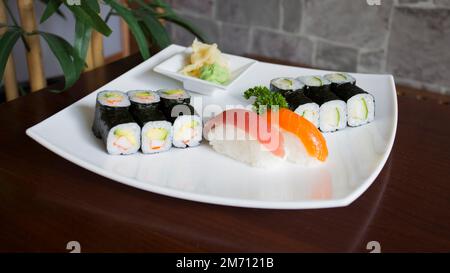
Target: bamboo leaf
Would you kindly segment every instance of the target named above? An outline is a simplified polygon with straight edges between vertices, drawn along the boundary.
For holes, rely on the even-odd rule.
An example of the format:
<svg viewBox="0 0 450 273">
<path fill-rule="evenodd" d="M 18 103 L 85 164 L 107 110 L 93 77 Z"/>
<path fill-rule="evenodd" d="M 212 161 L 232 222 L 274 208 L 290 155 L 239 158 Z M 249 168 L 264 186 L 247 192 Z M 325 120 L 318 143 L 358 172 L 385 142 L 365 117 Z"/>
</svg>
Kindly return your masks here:
<svg viewBox="0 0 450 273">
<path fill-rule="evenodd" d="M 60 65 L 64 75 L 65 79 L 65 83 L 63 91 L 70 87 L 75 83 L 79 76 L 79 71 L 78 73 L 77 68 L 83 60 L 78 56 L 78 54 L 71 44 L 61 37 L 60 36 L 45 32 L 38 32 L 42 36 L 57 59 Z M 55 92 L 60 92 L 59 90 Z"/>
<path fill-rule="evenodd" d="M 48 0 L 46 1 L 41 1 L 44 2 L 46 5 L 46 7 L 41 17 L 40 22 L 41 23 L 45 22 L 48 18 L 52 16 L 54 13 L 59 11 L 61 16 L 65 17 L 64 16 L 59 10 L 60 5 L 61 7 L 62 1 L 58 0 Z"/>
<path fill-rule="evenodd" d="M 95 1 L 91 0 L 87 0 L 89 1 L 82 1 L 82 5 L 85 5 L 97 13 L 100 13 L 100 6 L 98 2 L 99 1 L 93 0 Z"/>
<path fill-rule="evenodd" d="M 0 38 L 0 43 L 1 47 L 0 48 L 0 82 L 4 81 L 3 80 L 3 76 L 5 68 L 7 62 L 12 49 L 16 43 L 19 38 L 20 38 L 22 33 L 20 30 L 16 29 L 8 29 Z"/>
<path fill-rule="evenodd" d="M 92 27 L 90 26 L 85 22 L 77 19 L 75 25 L 75 36 L 74 47 L 78 54 L 78 55 L 82 61 L 83 60 L 79 67 L 76 68 L 80 71 L 79 72 L 80 74 L 82 69 L 83 70 L 85 63 L 84 61 L 86 58 L 88 48 L 91 37 L 92 31 Z"/>
<path fill-rule="evenodd" d="M 156 17 L 151 14 L 147 13 L 144 11 L 138 11 L 136 12 L 140 19 L 143 23 L 144 26 L 149 33 L 151 37 L 153 42 L 161 49 L 162 49 L 170 45 L 170 38 L 168 35 L 166 30 Z"/>
<path fill-rule="evenodd" d="M 93 28 L 99 32 L 106 36 L 109 36 L 112 32 L 112 31 L 99 15 L 98 13 L 94 11 L 91 7 L 86 4 L 81 5 L 77 6 L 73 5 L 68 5 L 65 0 L 65 2 L 66 6 L 73 12 L 77 19 L 77 20 L 81 20 L 85 22 Z"/>
<path fill-rule="evenodd" d="M 165 13 L 158 16 L 160 18 L 176 24 L 184 28 L 190 32 L 203 42 L 207 41 L 207 40 L 203 33 L 198 29 L 185 20 L 180 17 L 174 13 Z"/>
<path fill-rule="evenodd" d="M 138 45 L 141 54 L 144 59 L 148 59 L 150 57 L 150 53 L 148 48 L 148 44 L 144 33 L 137 20 L 132 12 L 120 4 L 113 0 L 105 0 L 105 2 L 111 6 L 126 22 L 136 41 Z"/>
</svg>

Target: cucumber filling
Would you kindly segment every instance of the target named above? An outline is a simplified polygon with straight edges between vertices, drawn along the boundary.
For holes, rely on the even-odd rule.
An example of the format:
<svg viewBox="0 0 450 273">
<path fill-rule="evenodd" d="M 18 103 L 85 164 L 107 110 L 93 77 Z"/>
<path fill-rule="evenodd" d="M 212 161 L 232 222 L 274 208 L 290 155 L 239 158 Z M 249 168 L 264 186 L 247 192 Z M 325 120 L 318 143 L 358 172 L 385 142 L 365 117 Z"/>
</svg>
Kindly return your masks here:
<svg viewBox="0 0 450 273">
<path fill-rule="evenodd" d="M 293 82 L 291 80 L 287 79 L 282 79 L 280 82 L 281 87 L 284 88 L 291 88 L 293 84 Z"/>
<path fill-rule="evenodd" d="M 312 122 L 314 121 L 314 117 L 315 115 L 314 111 L 310 110 L 304 110 L 301 116 L 308 120 L 308 121 Z"/>
<path fill-rule="evenodd" d="M 312 77 L 311 80 L 311 85 L 316 86 L 321 86 L 323 85 L 322 80 L 318 77 Z"/>
<path fill-rule="evenodd" d="M 336 121 L 336 125 L 334 126 L 338 127 L 340 122 L 340 112 L 338 108 L 334 108 L 336 109 L 336 114 L 337 118 Z"/>
<path fill-rule="evenodd" d="M 326 124 L 331 127 L 336 128 L 338 128 L 340 124 L 341 116 L 341 115 L 340 111 L 338 107 L 333 107 L 335 108 L 330 108 L 322 114 L 320 118 L 321 120 L 321 124 Z"/>
<path fill-rule="evenodd" d="M 354 120 L 358 120 L 363 121 L 368 119 L 368 115 L 369 113 L 367 103 L 365 99 L 363 98 L 359 99 L 361 100 L 355 102 L 352 107 L 350 115 Z"/>
</svg>

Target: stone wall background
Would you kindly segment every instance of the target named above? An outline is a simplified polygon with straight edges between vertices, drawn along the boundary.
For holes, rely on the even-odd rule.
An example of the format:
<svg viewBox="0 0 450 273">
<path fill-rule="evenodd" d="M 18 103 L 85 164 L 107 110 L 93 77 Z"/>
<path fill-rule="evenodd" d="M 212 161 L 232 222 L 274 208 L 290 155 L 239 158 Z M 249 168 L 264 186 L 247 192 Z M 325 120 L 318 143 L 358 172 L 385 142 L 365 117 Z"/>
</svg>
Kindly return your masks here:
<svg viewBox="0 0 450 273">
<path fill-rule="evenodd" d="M 309 65 L 314 67 L 352 72 L 383 73 L 394 74 L 397 83 L 450 95 L 450 0 L 379 0 L 379 5 L 370 5 L 366 2 L 377 2 L 378 0 L 168 0 L 177 11 L 203 31 L 211 42 L 216 42 L 224 52 L 242 55 L 247 54 L 254 54 Z M 174 26 L 168 26 L 174 44 L 189 45 L 192 41 L 194 36 Z"/>
</svg>

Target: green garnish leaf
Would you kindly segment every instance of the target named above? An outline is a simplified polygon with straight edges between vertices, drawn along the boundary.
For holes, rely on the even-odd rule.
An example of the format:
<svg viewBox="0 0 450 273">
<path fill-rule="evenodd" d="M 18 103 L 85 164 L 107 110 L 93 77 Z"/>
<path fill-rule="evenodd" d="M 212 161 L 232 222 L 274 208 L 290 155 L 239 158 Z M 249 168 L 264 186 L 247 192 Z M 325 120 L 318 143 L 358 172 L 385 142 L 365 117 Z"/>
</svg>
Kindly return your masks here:
<svg viewBox="0 0 450 273">
<path fill-rule="evenodd" d="M 253 104 L 254 110 L 259 114 L 263 114 L 267 109 L 278 108 L 288 108 L 288 104 L 283 96 L 279 93 L 270 91 L 267 87 L 261 86 L 256 86 L 249 89 L 244 92 L 244 99 L 250 99 L 251 97 L 255 97 L 255 101 Z"/>
</svg>

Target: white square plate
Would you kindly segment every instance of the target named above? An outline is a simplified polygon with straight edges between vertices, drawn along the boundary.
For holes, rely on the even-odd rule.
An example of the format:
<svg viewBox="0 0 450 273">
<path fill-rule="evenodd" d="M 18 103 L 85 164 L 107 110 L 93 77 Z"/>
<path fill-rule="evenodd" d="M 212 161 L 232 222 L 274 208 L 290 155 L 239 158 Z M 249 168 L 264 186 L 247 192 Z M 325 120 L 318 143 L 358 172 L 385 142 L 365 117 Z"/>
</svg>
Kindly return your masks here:
<svg viewBox="0 0 450 273">
<path fill-rule="evenodd" d="M 232 86 L 236 81 L 244 76 L 257 61 L 248 58 L 226 54 L 223 54 L 228 61 L 230 72 L 230 79 L 223 85 L 206 81 L 195 77 L 185 75 L 179 72 L 188 64 L 189 57 L 192 52 L 192 48 L 187 48 L 187 49 L 174 55 L 158 65 L 154 69 L 154 71 L 167 76 L 173 78 L 182 82 L 184 89 L 205 95 L 211 95 L 218 89 L 226 90 L 233 87 Z"/>
<path fill-rule="evenodd" d="M 376 117 L 372 123 L 358 128 L 347 128 L 341 131 L 325 135 L 329 150 L 329 157 L 326 163 L 314 168 L 301 167 L 287 162 L 278 168 L 265 170 L 251 167 L 214 152 L 205 141 L 197 148 L 179 149 L 173 148 L 168 152 L 152 155 L 144 155 L 140 153 L 128 156 L 112 156 L 106 153 L 103 143 L 92 134 L 91 129 L 97 92 L 106 89 L 114 89 L 118 90 L 176 88 L 181 87 L 179 82 L 154 72 L 154 67 L 173 56 L 184 51 L 184 47 L 172 45 L 116 79 L 54 115 L 27 130 L 27 134 L 35 140 L 55 153 L 76 164 L 113 180 L 141 189 L 174 197 L 203 202 L 225 205 L 260 208 L 294 209 L 336 207 L 348 205 L 363 193 L 376 178 L 386 161 L 393 146 L 397 123 L 397 102 L 393 76 L 387 75 L 351 74 L 357 79 L 357 84 L 374 95 L 376 102 Z M 329 73 L 324 71 L 277 65 L 258 62 L 246 76 L 241 78 L 227 91 L 217 92 L 211 96 L 193 95 L 194 106 L 198 113 L 206 114 L 209 105 L 247 105 L 247 101 L 242 97 L 243 90 L 256 85 L 268 85 L 271 78 L 283 76 L 294 76 Z"/>
</svg>

